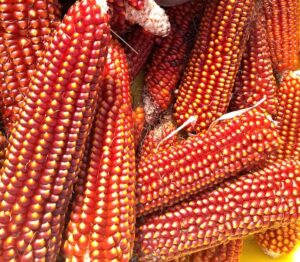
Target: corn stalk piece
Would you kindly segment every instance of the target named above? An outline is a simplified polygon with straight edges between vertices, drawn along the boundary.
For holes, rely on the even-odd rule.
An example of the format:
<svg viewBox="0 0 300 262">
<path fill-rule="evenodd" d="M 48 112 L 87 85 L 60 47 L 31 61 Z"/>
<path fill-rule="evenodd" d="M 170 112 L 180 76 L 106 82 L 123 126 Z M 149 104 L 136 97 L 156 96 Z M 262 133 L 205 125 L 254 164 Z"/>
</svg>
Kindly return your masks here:
<svg viewBox="0 0 300 262">
<path fill-rule="evenodd" d="M 248 34 L 248 27 L 254 7 L 255 1 L 247 0 L 238 1 L 234 0 L 212 0 L 207 3 L 204 12 L 204 16 L 199 26 L 194 47 L 191 54 L 179 87 L 177 98 L 175 105 L 175 118 L 178 124 L 181 125 L 192 116 L 197 117 L 196 125 L 187 127 L 187 131 L 200 131 L 207 128 L 216 119 L 225 113 L 228 107 L 234 83 Z"/>
<path fill-rule="evenodd" d="M 106 0 L 84 0 L 77 2 L 68 12 L 54 34 L 43 55 L 39 60 L 30 83 L 28 94 L 20 111 L 20 118 L 11 134 L 7 151 L 7 156 L 0 174 L 0 261 L 12 261 L 16 260 L 31 261 L 43 260 L 48 261 L 55 261 L 61 242 L 61 235 L 66 211 L 84 149 L 85 144 L 95 112 L 97 94 L 99 87 L 96 81 L 103 69 L 107 52 L 107 45 L 110 40 Z"/>
<path fill-rule="evenodd" d="M 2 115 L 2 120 L 7 133 L 11 131 L 14 123 L 16 122 L 20 105 L 23 101 L 38 58 L 42 56 L 45 45 L 49 40 L 51 33 L 58 23 L 60 16 L 60 6 L 57 0 L 40 0 L 36 1 L 28 0 L 20 0 L 18 1 L 3 1 L 0 5 L 0 98 L 0 111 Z"/>
<path fill-rule="evenodd" d="M 274 159 L 281 159 L 292 158 L 300 161 L 300 136 L 299 132 L 300 128 L 300 71 L 291 71 L 285 73 L 281 81 L 277 94 L 279 102 L 275 119 L 277 122 L 277 128 L 281 138 L 280 146 L 276 154 L 272 155 L 270 161 L 274 161 Z M 264 252 L 270 256 L 274 257 L 278 257 L 288 253 L 292 250 L 300 239 L 300 226 L 299 221 L 296 224 L 292 223 L 285 227 L 281 227 L 277 229 L 267 231 L 263 233 L 256 235 L 257 242 Z"/>
<path fill-rule="evenodd" d="M 239 259 L 242 252 L 243 242 L 243 240 L 239 239 L 235 240 L 232 240 L 225 244 L 221 244 L 221 245 L 191 254 L 184 257 L 173 260 L 172 262 L 239 262 Z"/>
<path fill-rule="evenodd" d="M 169 8 L 166 12 L 169 17 L 171 25 L 171 30 L 168 36 L 162 38 L 160 43 L 156 46 L 151 56 L 151 60 L 147 67 L 145 78 L 145 91 L 150 100 L 153 105 L 149 105 L 144 109 L 151 107 L 151 112 L 146 111 L 148 123 L 153 124 L 160 113 L 168 108 L 172 101 L 174 91 L 178 84 L 187 61 L 188 54 L 192 46 L 194 35 L 194 28 L 197 24 L 198 17 L 202 12 L 205 1 L 195 0 L 185 4 Z"/>
<path fill-rule="evenodd" d="M 300 162 L 295 160 L 279 160 L 258 171 L 249 173 L 229 180 L 214 188 L 201 193 L 185 202 L 176 205 L 163 211 L 141 219 L 137 230 L 136 247 L 136 254 L 140 261 L 167 261 L 194 252 L 203 250 L 233 240 L 242 238 L 260 231 L 294 222 L 300 217 Z"/>
<path fill-rule="evenodd" d="M 255 16 L 256 18 L 250 27 L 250 36 L 241 62 L 241 66 L 236 79 L 234 88 L 233 97 L 230 103 L 231 110 L 236 110 L 250 107 L 263 98 L 265 99 L 261 106 L 268 112 L 273 115 L 275 115 L 276 109 L 276 82 L 273 74 L 272 63 L 270 57 L 270 50 L 268 45 L 265 27 L 266 27 L 264 14 L 261 7 L 258 5 Z"/>
<path fill-rule="evenodd" d="M 139 163 L 137 182 L 137 192 L 138 202 L 137 215 L 141 215 L 163 207 L 187 198 L 192 195 L 226 179 L 235 175 L 242 170 L 250 167 L 263 160 L 278 147 L 279 141 L 274 124 L 262 113 L 258 109 L 254 109 L 228 120 L 222 121 L 207 131 L 194 136 L 180 142 L 173 146 L 160 146 L 156 153 L 154 149 L 150 155 Z"/>
<path fill-rule="evenodd" d="M 274 68 L 280 73 L 286 70 L 295 70 L 299 69 L 300 63 L 299 59 L 300 45 L 300 4 L 299 0 L 262 0 L 267 23 L 267 37 L 269 44 L 271 52 L 271 57 L 273 64 Z"/>
<path fill-rule="evenodd" d="M 128 70 L 126 57 L 123 49 L 117 41 L 111 41 L 109 47 L 101 98 L 91 134 L 90 156 L 88 162 L 85 182 L 80 189 L 73 204 L 69 222 L 66 232 L 66 240 L 64 244 L 64 251 L 67 262 L 77 260 L 84 261 L 129 261 L 132 254 L 134 235 L 135 178 L 135 163 L 134 144 L 132 132 L 133 125 Z"/>
</svg>

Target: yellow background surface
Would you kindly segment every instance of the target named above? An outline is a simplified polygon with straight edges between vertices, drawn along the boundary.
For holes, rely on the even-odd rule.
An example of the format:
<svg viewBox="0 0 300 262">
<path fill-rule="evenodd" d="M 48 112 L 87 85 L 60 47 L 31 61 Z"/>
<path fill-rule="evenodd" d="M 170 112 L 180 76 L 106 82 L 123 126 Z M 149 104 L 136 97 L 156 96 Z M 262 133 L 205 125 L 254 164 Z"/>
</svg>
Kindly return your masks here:
<svg viewBox="0 0 300 262">
<path fill-rule="evenodd" d="M 240 262 L 300 262 L 300 245 L 298 242 L 298 244 L 294 250 L 290 254 L 274 259 L 269 257 L 263 253 L 257 245 L 255 239 L 252 237 L 248 238 L 244 241 L 243 251 L 241 257 Z"/>
</svg>

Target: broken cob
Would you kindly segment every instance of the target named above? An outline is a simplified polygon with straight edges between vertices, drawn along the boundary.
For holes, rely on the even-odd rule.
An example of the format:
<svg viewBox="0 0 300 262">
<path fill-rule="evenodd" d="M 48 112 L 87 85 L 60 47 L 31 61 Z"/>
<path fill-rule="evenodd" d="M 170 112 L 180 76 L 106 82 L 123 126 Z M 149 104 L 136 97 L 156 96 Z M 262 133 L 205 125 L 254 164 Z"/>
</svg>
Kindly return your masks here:
<svg viewBox="0 0 300 262">
<path fill-rule="evenodd" d="M 180 79 L 186 63 L 187 57 L 193 42 L 194 32 L 194 26 L 197 26 L 196 17 L 199 16 L 202 11 L 204 5 L 204 1 L 195 0 L 188 3 L 170 8 L 166 11 L 171 23 L 171 30 L 168 36 L 162 38 L 160 43 L 157 45 L 152 53 L 151 60 L 148 64 L 145 79 L 145 96 L 147 96 L 145 108 L 147 117 L 147 122 L 153 124 L 160 113 L 168 108 L 172 101 L 172 95 Z"/>
<path fill-rule="evenodd" d="M 110 38 L 109 31 L 106 0 L 84 0 L 76 3 L 68 12 L 54 34 L 52 40 L 39 60 L 32 77 L 27 95 L 20 111 L 20 118 L 10 136 L 7 156 L 0 174 L 0 261 L 9 261 L 21 259 L 28 261 L 40 260 L 55 261 L 61 242 L 61 236 L 66 210 L 83 152 L 86 140 L 94 114 L 99 86 L 96 84 L 97 76 L 101 73 L 107 53 L 107 45 Z"/>
<path fill-rule="evenodd" d="M 156 152 L 153 150 L 149 156 L 139 163 L 137 179 L 137 194 L 138 200 L 137 215 L 141 215 L 163 207 L 187 198 L 191 195 L 196 193 L 237 174 L 238 172 L 263 160 L 278 147 L 278 135 L 275 131 L 275 126 L 260 110 L 252 109 L 245 113 L 228 120 L 221 121 L 210 129 L 172 146 L 160 146 Z"/>
<path fill-rule="evenodd" d="M 73 204 L 69 222 L 66 232 L 66 240 L 64 246 L 66 261 L 81 260 L 93 260 L 102 259 L 102 261 L 129 261 L 132 251 L 134 236 L 134 209 L 135 201 L 134 197 L 135 191 L 135 168 L 134 145 L 132 131 L 133 124 L 127 62 L 123 49 L 118 42 L 112 41 L 109 46 L 107 61 L 99 107 L 91 133 L 91 144 L 89 161 L 86 168 L 86 178 L 77 195 Z"/>
<path fill-rule="evenodd" d="M 161 212 L 155 213 L 147 217 L 143 217 L 139 222 L 137 230 L 136 247 L 136 254 L 140 261 L 168 261 L 183 255 L 202 250 L 256 233 L 265 229 L 287 224 L 296 221 L 300 216 L 300 162 L 295 160 L 278 160 L 257 171 L 245 174 L 227 181 L 212 189 L 197 195 L 185 202 L 180 203 Z"/>
<path fill-rule="evenodd" d="M 236 1 L 234 0 L 212 0 L 207 3 L 204 12 L 205 14 L 198 28 L 198 32 L 193 49 L 179 87 L 177 98 L 175 105 L 175 111 L 174 115 L 179 125 L 183 124 L 186 120 L 193 116 L 197 117 L 196 125 L 187 127 L 188 131 L 200 131 L 207 128 L 216 119 L 226 112 L 229 102 L 234 84 L 235 77 L 237 73 L 248 34 L 248 27 L 254 7 L 255 1 L 249 0 Z"/>
</svg>

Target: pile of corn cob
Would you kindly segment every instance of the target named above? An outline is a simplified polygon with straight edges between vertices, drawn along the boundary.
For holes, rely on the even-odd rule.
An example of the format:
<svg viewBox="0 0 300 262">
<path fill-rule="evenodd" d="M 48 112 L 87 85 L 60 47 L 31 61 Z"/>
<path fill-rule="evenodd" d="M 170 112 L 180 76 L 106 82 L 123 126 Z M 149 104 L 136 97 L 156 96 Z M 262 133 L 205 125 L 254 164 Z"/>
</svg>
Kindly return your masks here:
<svg viewBox="0 0 300 262">
<path fill-rule="evenodd" d="M 258 244 L 265 253 L 275 257 L 291 252 L 300 236 L 300 73 L 300 21 L 300 0 L 199 0 L 185 1 L 123 0 L 17 0 L 1 0 L 0 5 L 0 110 L 1 118 L 0 151 L 0 261 L 222 261 L 230 262 L 239 261 L 244 237 L 255 234 Z M 139 71 L 145 74 L 142 90 L 132 92 L 130 88 Z"/>
</svg>

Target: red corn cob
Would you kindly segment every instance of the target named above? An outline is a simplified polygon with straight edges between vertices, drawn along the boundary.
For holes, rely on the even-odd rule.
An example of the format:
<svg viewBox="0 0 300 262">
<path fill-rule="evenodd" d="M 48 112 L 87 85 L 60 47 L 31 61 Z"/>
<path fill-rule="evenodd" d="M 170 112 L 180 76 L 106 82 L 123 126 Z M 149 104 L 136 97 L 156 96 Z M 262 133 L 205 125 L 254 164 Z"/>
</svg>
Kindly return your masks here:
<svg viewBox="0 0 300 262">
<path fill-rule="evenodd" d="M 268 40 L 271 52 L 271 57 L 273 64 L 274 68 L 281 74 L 284 70 L 296 70 L 300 66 L 299 62 L 300 40 L 300 19 L 299 15 L 300 11 L 300 4 L 299 0 L 263 0 L 264 11 L 266 16 L 267 26 L 267 30 Z"/>
<path fill-rule="evenodd" d="M 300 71 L 293 72 L 288 72 L 284 75 L 277 93 L 279 104 L 277 110 L 277 114 L 275 118 L 277 122 L 277 126 L 281 139 L 281 143 L 277 153 L 271 157 L 271 161 L 278 159 L 293 158 L 300 161 L 300 136 L 299 132 L 300 128 Z M 295 246 L 298 240 L 300 240 L 300 223 L 294 224 L 293 223 L 285 227 L 281 227 L 277 229 L 267 231 L 263 233 L 256 235 L 257 242 L 265 253 L 273 257 L 278 257 L 291 251 Z"/>
<path fill-rule="evenodd" d="M 134 139 L 135 147 L 137 147 L 141 139 L 142 134 L 144 126 L 145 120 L 145 115 L 143 107 L 139 106 L 135 108 L 135 109 L 133 112 L 133 135 Z"/>
<path fill-rule="evenodd" d="M 19 107 L 23 100 L 35 67 L 36 61 L 41 55 L 44 48 L 45 44 L 49 39 L 52 30 L 57 26 L 60 15 L 60 7 L 57 0 L 22 0 L 18 1 L 5 1 L 0 4 L 0 97 L 0 111 L 2 115 L 3 123 L 8 132 L 11 131 L 13 123 L 17 120 Z"/>
<path fill-rule="evenodd" d="M 228 243 L 217 246 L 212 248 L 197 252 L 187 256 L 173 260 L 173 262 L 239 262 L 239 258 L 242 252 L 243 240 L 239 239 L 235 240 L 233 240 L 228 242 Z"/>
<path fill-rule="evenodd" d="M 233 98 L 231 101 L 230 106 L 231 110 L 236 110 L 251 107 L 264 97 L 267 99 L 260 105 L 270 113 L 274 115 L 276 110 L 276 82 L 273 73 L 272 64 L 270 58 L 270 52 L 266 37 L 265 23 L 265 19 L 261 8 L 258 8 L 255 22 L 252 23 L 250 31 L 250 37 L 247 43 L 245 52 L 242 59 L 240 70 L 237 76 L 234 89 Z"/>
<path fill-rule="evenodd" d="M 205 14 L 200 24 L 196 41 L 183 76 L 179 89 L 177 100 L 175 104 L 175 118 L 179 126 L 192 116 L 197 116 L 197 121 L 195 126 L 189 126 L 188 131 L 199 131 L 206 128 L 216 119 L 226 112 L 229 102 L 234 82 L 239 66 L 241 57 L 247 37 L 247 29 L 254 5 L 255 1 L 247 0 L 238 1 L 226 0 L 213 0 L 208 2 L 205 8 Z"/>
<path fill-rule="evenodd" d="M 136 242 L 136 253 L 141 261 L 167 261 L 186 254 L 206 249 L 232 240 L 239 239 L 266 229 L 294 222 L 300 217 L 300 162 L 293 160 L 278 160 L 256 172 L 249 173 L 227 181 L 215 188 L 201 193 L 187 201 L 142 219 L 138 228 Z"/>
<path fill-rule="evenodd" d="M 140 162 L 138 170 L 137 185 L 137 194 L 139 203 L 137 211 L 138 215 L 154 210 L 186 198 L 213 185 L 222 181 L 227 178 L 235 175 L 242 170 L 251 166 L 255 163 L 263 160 L 278 147 L 278 136 L 275 130 L 274 124 L 262 113 L 255 109 L 247 112 L 232 119 L 220 122 L 219 124 L 207 131 L 197 135 L 170 147 L 165 147 L 161 146 L 157 152 Z"/>
<path fill-rule="evenodd" d="M 132 132 L 133 124 L 129 83 L 128 71 L 125 53 L 117 41 L 112 41 L 109 47 L 102 96 L 91 134 L 91 147 L 88 162 L 85 182 L 81 186 L 74 201 L 69 223 L 66 232 L 66 240 L 64 246 L 64 251 L 67 261 L 99 260 L 104 261 L 129 261 L 131 256 L 134 237 L 134 225 L 135 187 L 135 169 L 134 146 Z"/>
<path fill-rule="evenodd" d="M 287 254 L 293 250 L 295 246 L 300 239 L 299 225 L 300 227 L 299 221 L 295 222 L 297 223 L 292 223 L 286 226 L 275 229 L 271 229 L 259 234 L 256 234 L 256 238 L 257 242 L 260 247 L 265 253 L 273 258 L 279 257 L 285 254 Z"/>
<path fill-rule="evenodd" d="M 186 63 L 186 57 L 191 46 L 193 35 L 193 28 L 196 17 L 201 12 L 204 5 L 204 1 L 195 0 L 185 4 L 169 8 L 167 11 L 171 25 L 171 31 L 169 35 L 161 40 L 161 42 L 153 52 L 151 62 L 149 63 L 145 78 L 146 93 L 155 109 L 153 116 L 148 114 L 147 119 L 148 122 L 152 123 L 158 114 L 167 109 L 171 102 L 172 98 L 172 94 L 179 81 Z"/>
<path fill-rule="evenodd" d="M 152 50 L 154 43 L 155 38 L 154 35 L 144 30 L 143 28 L 139 27 L 135 27 L 132 32 L 129 33 L 127 39 L 126 37 L 127 46 L 125 46 L 125 50 L 127 57 L 129 73 L 130 79 L 133 80 L 137 75 L 145 64 Z"/>
<path fill-rule="evenodd" d="M 20 118 L 10 136 L 7 156 L 0 174 L 0 261 L 7 261 L 19 260 L 26 261 L 35 261 L 39 260 L 54 261 L 59 249 L 65 214 L 75 180 L 78 167 L 81 160 L 86 140 L 93 118 L 96 105 L 97 92 L 99 87 L 96 83 L 97 78 L 102 71 L 107 53 L 107 45 L 110 38 L 109 31 L 106 0 L 84 0 L 76 3 L 68 12 L 54 34 L 41 59 L 39 59 L 30 84 L 28 94 L 20 111 Z"/>
<path fill-rule="evenodd" d="M 290 71 L 285 74 L 282 79 L 279 88 L 277 92 L 278 102 L 277 114 L 276 115 L 275 120 L 277 123 L 277 128 L 282 141 L 276 155 L 271 158 L 283 159 L 292 157 L 300 161 L 300 98 L 300 71 L 296 71 L 292 72 Z"/>
</svg>

